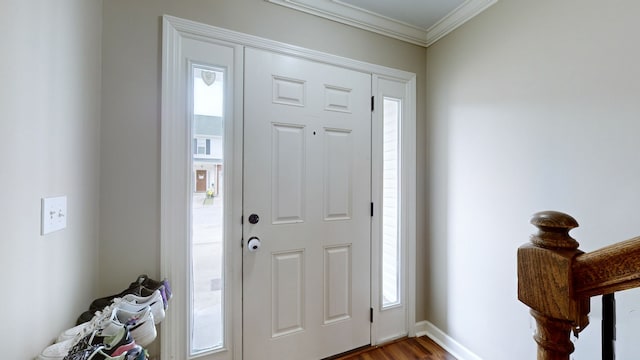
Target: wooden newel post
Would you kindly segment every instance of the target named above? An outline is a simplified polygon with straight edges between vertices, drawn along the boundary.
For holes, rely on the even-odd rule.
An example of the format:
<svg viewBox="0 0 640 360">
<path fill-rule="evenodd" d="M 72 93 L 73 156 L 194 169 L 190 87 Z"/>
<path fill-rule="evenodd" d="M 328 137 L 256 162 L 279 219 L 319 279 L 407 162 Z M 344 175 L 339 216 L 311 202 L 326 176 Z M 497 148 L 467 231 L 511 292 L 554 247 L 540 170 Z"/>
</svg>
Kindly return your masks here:
<svg viewBox="0 0 640 360">
<path fill-rule="evenodd" d="M 579 243 L 569 235 L 569 231 L 578 226 L 577 221 L 569 215 L 553 211 L 535 213 L 530 222 L 539 229 L 531 238 L 531 242 L 518 248 L 518 299 L 531 308 L 531 314 L 536 319 L 537 329 L 534 338 L 538 345 L 538 360 L 569 360 L 569 356 L 575 350 L 570 338 L 571 329 L 577 334 L 588 325 L 589 299 L 580 299 L 575 296 L 572 272 L 572 265 L 576 256 L 584 253 L 578 249 Z"/>
</svg>

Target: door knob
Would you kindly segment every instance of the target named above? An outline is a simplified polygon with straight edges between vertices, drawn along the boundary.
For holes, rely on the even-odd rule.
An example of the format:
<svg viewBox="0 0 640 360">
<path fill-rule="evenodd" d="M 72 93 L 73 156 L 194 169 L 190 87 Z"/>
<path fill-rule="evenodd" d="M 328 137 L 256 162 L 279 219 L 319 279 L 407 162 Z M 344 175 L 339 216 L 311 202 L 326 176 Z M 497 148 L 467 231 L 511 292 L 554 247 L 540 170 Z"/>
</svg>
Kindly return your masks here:
<svg viewBox="0 0 640 360">
<path fill-rule="evenodd" d="M 260 248 L 261 244 L 261 242 L 259 238 L 257 237 L 250 237 L 247 244 L 249 252 L 254 252 L 258 250 Z"/>
</svg>

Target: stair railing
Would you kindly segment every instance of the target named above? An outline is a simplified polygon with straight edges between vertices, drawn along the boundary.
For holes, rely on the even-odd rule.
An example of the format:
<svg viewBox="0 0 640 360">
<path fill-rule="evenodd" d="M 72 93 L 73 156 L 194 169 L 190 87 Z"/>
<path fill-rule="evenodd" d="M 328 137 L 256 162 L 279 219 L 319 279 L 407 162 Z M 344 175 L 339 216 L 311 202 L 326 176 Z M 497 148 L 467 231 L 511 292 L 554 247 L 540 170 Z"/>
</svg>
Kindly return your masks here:
<svg viewBox="0 0 640 360">
<path fill-rule="evenodd" d="M 571 330 L 576 335 L 589 324 L 590 297 L 604 295 L 605 313 L 610 310 L 614 300 L 612 293 L 640 286 L 640 236 L 586 254 L 578 249 L 579 243 L 568 234 L 571 229 L 578 227 L 577 221 L 569 215 L 553 211 L 535 213 L 530 222 L 539 229 L 531 238 L 531 242 L 518 248 L 518 299 L 531 308 L 531 315 L 536 319 L 536 331 L 534 338 L 538 346 L 537 353 L 537 360 L 568 360 L 575 348 L 570 339 Z M 612 339 L 606 339 L 603 334 L 603 349 L 609 348 Z M 603 331 L 610 331 L 611 324 L 603 327 Z"/>
</svg>

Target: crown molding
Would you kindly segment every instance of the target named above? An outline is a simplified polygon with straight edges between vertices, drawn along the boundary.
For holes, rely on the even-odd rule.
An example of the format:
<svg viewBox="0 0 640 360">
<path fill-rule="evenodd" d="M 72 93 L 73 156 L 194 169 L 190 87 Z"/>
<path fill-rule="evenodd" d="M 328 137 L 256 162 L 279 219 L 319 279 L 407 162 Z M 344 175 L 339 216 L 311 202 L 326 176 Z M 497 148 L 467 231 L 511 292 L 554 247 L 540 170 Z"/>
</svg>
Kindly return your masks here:
<svg viewBox="0 0 640 360">
<path fill-rule="evenodd" d="M 427 38 L 426 45 L 427 47 L 454 30 L 466 22 L 479 14 L 497 2 L 499 0 L 468 0 L 457 8 L 448 14 L 427 30 Z"/>
<path fill-rule="evenodd" d="M 468 0 L 448 14 L 442 19 L 428 29 L 415 26 L 368 11 L 337 0 L 264 0 L 269 2 L 332 20 L 338 22 L 422 46 L 427 47 L 492 5 L 499 0 Z"/>
</svg>

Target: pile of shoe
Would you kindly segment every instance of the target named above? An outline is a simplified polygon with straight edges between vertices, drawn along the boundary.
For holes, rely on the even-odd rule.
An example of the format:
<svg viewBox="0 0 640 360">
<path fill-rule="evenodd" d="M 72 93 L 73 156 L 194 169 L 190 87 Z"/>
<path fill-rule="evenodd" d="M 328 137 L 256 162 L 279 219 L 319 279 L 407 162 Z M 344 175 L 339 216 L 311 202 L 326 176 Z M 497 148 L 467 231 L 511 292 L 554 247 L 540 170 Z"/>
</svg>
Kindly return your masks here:
<svg viewBox="0 0 640 360">
<path fill-rule="evenodd" d="M 172 295 L 168 280 L 158 281 L 154 280 L 145 275 L 140 275 L 137 280 L 121 293 L 94 300 L 87 311 L 81 314 L 77 321 L 77 325 L 61 333 L 54 344 L 44 349 L 35 360 L 148 360 L 148 355 L 145 347 L 155 340 L 157 334 L 156 325 L 164 319 L 169 300 Z"/>
</svg>

